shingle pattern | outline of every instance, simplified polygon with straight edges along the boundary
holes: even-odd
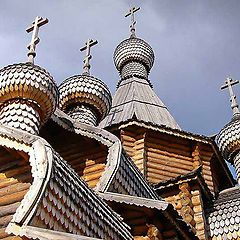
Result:
[[[39,132],[39,127],[41,122],[39,114],[39,112],[35,110],[31,103],[25,100],[18,99],[20,100],[9,100],[6,105],[5,103],[2,107],[0,111],[0,122],[9,126],[16,128],[21,129],[30,133],[34,134]]]
[[[113,102],[112,107],[108,115],[100,124],[101,127],[105,127],[124,122],[128,120],[133,119],[141,121],[159,126],[164,126],[169,127],[175,129],[181,129],[177,123],[169,112],[167,108],[155,93],[147,80],[134,77],[132,77],[125,80],[122,80],[113,98]]]
[[[219,195],[218,199],[215,201],[213,206],[207,210],[207,219],[209,227],[209,234],[212,239],[223,239],[227,240],[229,239],[236,240],[240,239],[240,190],[239,186],[233,188],[222,191]]]
[[[41,123],[44,123],[51,115],[55,111],[57,104],[58,95],[58,91],[55,83],[51,75],[44,69],[36,65],[29,63],[19,63],[11,65],[5,67],[0,70],[0,99],[1,105],[12,99],[27,99],[31,101],[37,105],[37,109],[41,118]]]
[[[154,191],[146,181],[140,172],[131,160],[125,153],[122,153],[121,158],[120,164],[117,172],[114,176],[112,183],[109,188],[107,192],[112,192],[129,195],[147,198],[156,199],[160,199]]]
[[[62,231],[96,238],[117,240],[120,239],[132,239],[128,227],[116,213],[107,206],[86,184],[62,158],[56,153],[54,153],[54,157],[52,165],[52,173],[44,195],[38,208],[35,216],[32,221],[32,226],[39,225],[39,224],[55,231]]]
[[[233,160],[231,156],[236,154],[240,149],[240,114],[236,114],[232,119],[220,132],[217,137],[216,140],[224,158],[229,161],[232,162],[232,160]]]
[[[111,94],[107,86],[100,80],[92,76],[86,75],[77,75],[66,79],[59,87],[60,96],[59,103],[60,109],[67,112],[76,106],[80,105],[86,105],[90,107],[98,119],[98,121],[102,120],[108,113],[110,109],[111,105]]]
[[[97,118],[93,111],[90,107],[82,105],[78,106],[76,106],[69,110],[68,115],[73,119],[82,123],[83,123],[95,126],[97,125]]]
[[[115,50],[114,55],[114,62],[117,69],[120,73],[124,65],[129,62],[139,62],[143,64],[146,68],[148,72],[149,72],[153,65],[154,61],[154,53],[151,47],[148,43],[141,39],[133,37],[126,39],[119,44]]]

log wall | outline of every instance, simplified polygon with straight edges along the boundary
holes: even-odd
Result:
[[[196,187],[192,187],[187,183],[180,183],[178,192],[171,193],[169,192],[165,199],[167,202],[171,203],[174,207],[187,223],[191,225],[193,230],[196,234],[200,240],[204,240],[207,239],[207,235],[205,217],[204,218],[203,206],[202,197],[200,192]]]
[[[86,181],[89,186],[89,187],[94,188],[98,182],[105,168],[106,164],[107,156],[108,152],[106,147],[98,144],[94,145],[92,145],[90,149],[87,145],[84,149],[82,142],[77,142],[77,143],[69,145],[67,145],[57,150],[60,154],[72,167],[79,175],[81,177]]]
[[[0,150],[0,239],[10,240],[11,239],[21,239],[21,238],[8,235],[5,231],[8,224],[11,220],[19,205],[21,201],[27,192],[30,186],[32,181],[31,168],[28,161],[28,155],[22,152],[19,154],[13,150],[8,150],[1,147]]]
[[[161,138],[157,135],[152,134],[147,134],[146,141],[146,152],[147,178],[150,183],[157,183],[174,178],[180,175],[184,175],[188,173],[193,170],[193,166],[191,152],[191,147],[189,141],[180,139],[173,138],[165,136],[161,136]]]

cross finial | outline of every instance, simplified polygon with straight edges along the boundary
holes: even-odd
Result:
[[[233,111],[233,115],[240,113],[238,106],[237,99],[236,101],[236,96],[234,94],[232,86],[239,83],[239,81],[237,80],[233,80],[232,78],[228,77],[225,81],[225,86],[224,84],[221,88],[222,90],[228,88],[230,96],[231,107]]]
[[[90,39],[89,38],[85,44],[86,45],[79,50],[82,51],[86,50],[86,54],[84,59],[83,62],[84,63],[83,68],[83,74],[85,74],[89,75],[90,73],[90,60],[92,57],[90,53],[90,51],[91,47],[97,44],[99,42],[96,40]]]
[[[131,16],[131,26],[130,24],[131,37],[135,37],[135,27],[136,23],[135,18],[135,11],[136,13],[139,9],[140,11],[140,7],[132,7],[129,11],[125,16],[126,17]]]
[[[38,36],[39,31],[39,27],[40,27],[48,23],[48,19],[47,18],[43,19],[44,18],[40,17],[37,16],[35,20],[30,27],[29,26],[26,30],[28,33],[33,32],[32,34],[32,38],[30,44],[29,43],[28,48],[29,50],[27,55],[28,57],[28,62],[35,64],[34,63],[34,59],[36,55],[36,50],[35,52],[36,46],[40,40]]]

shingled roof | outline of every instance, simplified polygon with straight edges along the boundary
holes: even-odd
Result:
[[[151,123],[155,125],[168,127],[176,129],[181,129],[170,113],[167,108],[159,98],[153,90],[148,80],[140,78],[134,76],[132,77],[121,81],[113,98],[112,107],[108,115],[100,124],[101,127],[107,127],[112,125],[121,123],[131,119],[136,120],[142,121],[146,123]]]
[[[212,206],[207,211],[207,219],[209,226],[209,234],[212,239],[234,239],[232,240],[240,239],[240,187],[237,186],[232,188],[224,190],[225,191],[220,192],[219,196]]]

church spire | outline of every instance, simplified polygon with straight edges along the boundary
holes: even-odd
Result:
[[[131,8],[130,8],[128,12],[125,16],[126,17],[131,16],[131,23],[130,27],[131,35],[130,37],[136,37],[135,31],[136,31],[135,27],[136,23],[135,18],[135,11],[136,13],[139,9],[140,11],[140,7],[133,7]]]
[[[235,115],[240,113],[238,106],[237,100],[236,98],[236,94],[235,96],[233,90],[232,86],[239,83],[239,81],[237,80],[233,80],[233,79],[228,77],[225,82],[225,86],[224,84],[221,88],[221,90],[228,88],[230,96],[231,107],[233,112],[233,116],[235,116]]]
[[[237,174],[237,178],[239,185],[240,183],[240,113],[237,102],[236,97],[234,94],[232,86],[239,83],[239,81],[238,80],[234,80],[231,78],[227,78],[224,85],[220,88],[223,89],[229,88],[231,107],[233,111],[233,117],[231,121],[221,130],[217,136],[216,140],[218,144],[220,150],[224,158],[232,164],[234,165]]]
[[[37,16],[31,26],[26,29],[26,30],[28,33],[32,32],[32,38],[30,43],[27,48],[29,49],[27,56],[28,56],[28,62],[34,64],[34,59],[36,55],[36,46],[39,42],[40,40],[38,36],[39,31],[39,27],[40,27],[48,23],[48,19],[47,18],[43,19],[42,17]]]
[[[180,128],[163,103],[156,94],[153,89],[148,76],[154,63],[154,53],[152,47],[145,41],[135,36],[135,26],[136,22],[133,15],[141,8],[134,7],[129,10],[125,17],[130,16],[132,23],[130,27],[131,31],[131,37],[124,40],[115,48],[113,59],[120,76],[120,79],[117,86],[117,90],[113,99],[112,107],[108,116],[101,122],[100,126],[105,127],[115,125],[119,125],[128,121],[132,120],[160,126],[165,126],[177,129]]]
[[[83,62],[84,63],[83,68],[83,74],[88,75],[90,74],[90,60],[92,57],[90,53],[91,47],[97,44],[99,42],[96,40],[90,39],[89,38],[85,44],[86,45],[79,50],[82,51],[86,50],[86,54],[84,59]]]

